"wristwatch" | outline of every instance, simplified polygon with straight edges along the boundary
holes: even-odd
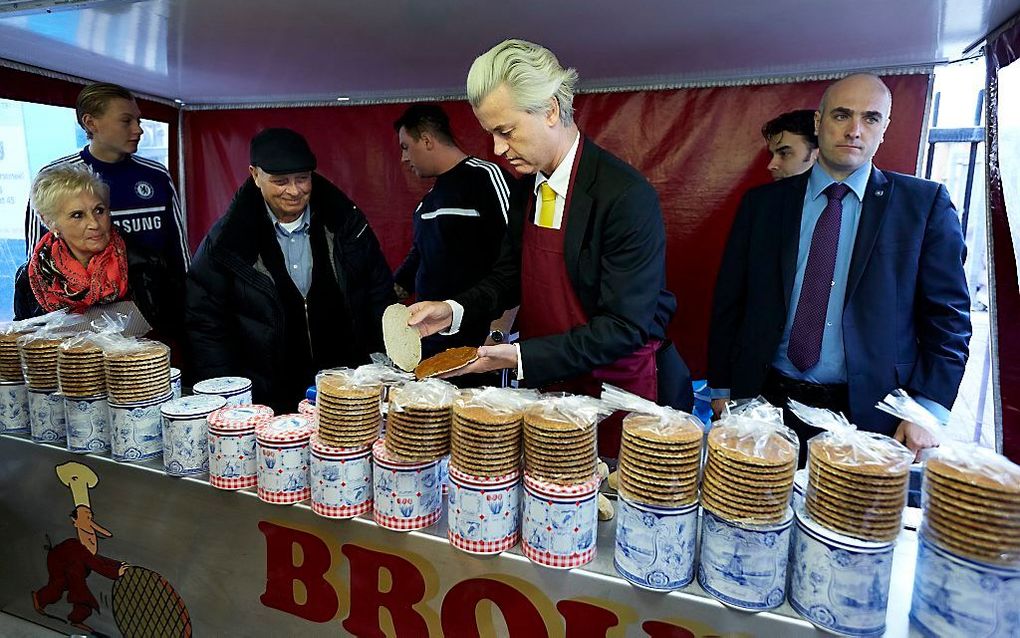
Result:
[[[497,329],[490,332],[489,338],[495,343],[498,344],[505,342],[506,336],[502,331]]]

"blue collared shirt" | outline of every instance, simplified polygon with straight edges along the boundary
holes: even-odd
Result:
[[[310,208],[307,206],[299,221],[298,226],[292,230],[288,230],[280,223],[267,204],[267,211],[273,224],[277,240],[281,248],[285,264],[293,282],[303,296],[307,297],[310,288],[313,265],[309,231],[310,225]]]
[[[787,350],[801,292],[814,229],[828,202],[824,189],[836,182],[817,162],[811,170],[805,195],[801,220],[796,273],[784,332],[772,364],[775,369],[785,376],[819,384],[846,384],[847,378],[842,321],[849,269],[861,213],[861,207],[872,168],[871,162],[863,166],[842,181],[851,189],[842,200],[842,216],[832,284],[827,310],[819,360],[816,365],[802,372],[791,363],[787,356]]]

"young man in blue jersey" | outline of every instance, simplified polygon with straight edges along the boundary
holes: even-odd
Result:
[[[77,97],[76,110],[77,121],[86,133],[90,143],[79,152],[50,163],[43,170],[59,164],[85,163],[97,173],[110,188],[110,213],[129,250],[134,246],[165,260],[168,271],[180,277],[181,283],[191,260],[177,192],[166,168],[158,163],[135,155],[143,132],[140,123],[140,110],[132,94],[124,87],[107,83],[95,83],[86,86]],[[29,256],[47,229],[29,205],[25,222],[27,252]]]
[[[500,253],[511,199],[516,197],[516,180],[495,164],[466,154],[454,140],[448,117],[437,103],[418,103],[410,106],[394,124],[401,152],[401,160],[420,178],[434,180],[433,186],[414,210],[412,248],[394,275],[397,296],[404,299],[414,293],[418,301],[448,299],[468,290],[488,275]],[[423,356],[429,356],[454,346],[482,346],[490,332],[490,322],[484,316],[476,321],[462,324],[456,335],[431,335],[423,340]],[[499,321],[501,329],[512,320],[512,314]]]

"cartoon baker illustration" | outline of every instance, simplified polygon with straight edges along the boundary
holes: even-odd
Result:
[[[94,631],[84,622],[93,612],[99,609],[98,601],[88,588],[87,579],[92,570],[114,581],[123,576],[128,566],[124,563],[98,555],[98,537],[110,538],[113,534],[93,520],[93,512],[90,504],[89,490],[97,485],[99,479],[93,470],[77,462],[68,462],[56,467],[56,474],[61,482],[70,488],[74,504],[70,516],[77,535],[49,549],[47,557],[48,582],[44,587],[32,593],[33,605],[37,612],[46,615],[45,608],[58,600],[67,592],[66,600],[74,606],[67,618],[71,625],[91,633]]]

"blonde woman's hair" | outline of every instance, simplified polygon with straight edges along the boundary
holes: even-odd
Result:
[[[88,192],[100,197],[108,206],[109,200],[109,187],[90,167],[82,163],[77,164],[61,164],[41,171],[34,180],[31,188],[30,201],[32,207],[45,225],[52,230],[52,224],[65,198]]]
[[[576,70],[572,68],[564,69],[551,51],[539,45],[519,39],[510,39],[499,44],[480,56],[473,62],[467,77],[467,90],[469,102],[476,108],[482,100],[501,85],[506,86],[518,108],[529,113],[544,113],[548,110],[550,98],[555,98],[559,106],[561,123],[565,126],[573,124],[573,109],[572,102],[578,78]]]

